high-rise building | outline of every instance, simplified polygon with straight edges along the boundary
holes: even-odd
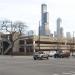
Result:
[[[27,33],[29,37],[30,36],[34,35],[34,31],[33,30],[29,30]]]
[[[70,32],[66,32],[66,38],[69,39],[71,38],[71,36]]]
[[[46,4],[42,4],[41,7],[41,24],[40,31],[40,35],[50,35],[49,26],[49,13],[47,11],[47,5]]]
[[[57,38],[60,38],[60,34],[61,36],[60,31],[60,25],[62,21],[61,18],[58,18],[57,21]]]
[[[63,36],[63,29],[64,28],[60,27],[60,38],[64,37]]]
[[[57,37],[57,34],[55,30],[54,33],[54,37]]]

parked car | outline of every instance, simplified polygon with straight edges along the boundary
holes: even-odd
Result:
[[[43,51],[38,51],[40,52],[36,52],[33,54],[33,58],[34,60],[41,59],[45,59],[43,58],[49,59],[49,55],[44,53]]]
[[[56,52],[58,53],[54,54],[54,58],[65,58],[66,56],[66,58],[70,57],[70,52]]]
[[[56,53],[56,51],[50,51],[49,55],[50,57],[54,57],[54,56]]]

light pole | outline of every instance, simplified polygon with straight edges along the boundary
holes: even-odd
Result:
[[[73,57],[74,47],[74,34],[75,32],[73,30],[73,46],[72,51],[72,55]]]
[[[39,38],[38,43],[39,41],[38,47],[39,45],[39,52],[40,50],[40,20],[39,23]]]
[[[33,53],[37,52],[35,50],[35,38],[34,31],[32,31],[33,41]]]

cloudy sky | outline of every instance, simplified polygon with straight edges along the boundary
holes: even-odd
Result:
[[[47,11],[49,12],[49,27],[51,32],[53,33],[56,29],[56,21],[59,16],[62,20],[61,28],[62,26],[64,29],[64,33],[69,32],[73,33],[74,30],[75,32],[75,0],[0,0],[0,20],[3,19],[9,19],[13,21],[22,21],[26,23],[29,27],[31,29],[35,31],[35,33],[37,33],[39,22],[40,19],[41,21],[41,4],[43,3],[47,4],[47,9],[48,7]]]

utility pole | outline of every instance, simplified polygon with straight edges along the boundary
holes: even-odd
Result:
[[[73,57],[74,47],[74,30],[73,33],[72,40],[70,42],[70,50],[72,54]]]
[[[3,37],[2,40],[1,44],[2,44],[1,52],[2,56],[4,53],[3,49],[4,51],[3,41]]]
[[[3,35],[1,35],[2,40],[1,43],[1,55],[5,54],[4,53],[4,49],[3,42]]]
[[[33,52],[35,53],[36,52],[35,49],[35,35],[33,33],[33,50],[34,48]]]
[[[39,39],[38,41],[39,43],[38,42],[39,50],[40,51],[40,20],[39,23]]]
[[[72,51],[72,55],[73,57],[74,47],[74,31],[73,34],[73,46]]]
[[[13,33],[12,29],[13,31],[12,26],[13,28],[12,22],[10,22],[11,24],[11,32],[10,36],[11,40],[10,38],[12,44],[11,53],[12,56],[13,54],[13,44],[14,46],[13,41]]]

